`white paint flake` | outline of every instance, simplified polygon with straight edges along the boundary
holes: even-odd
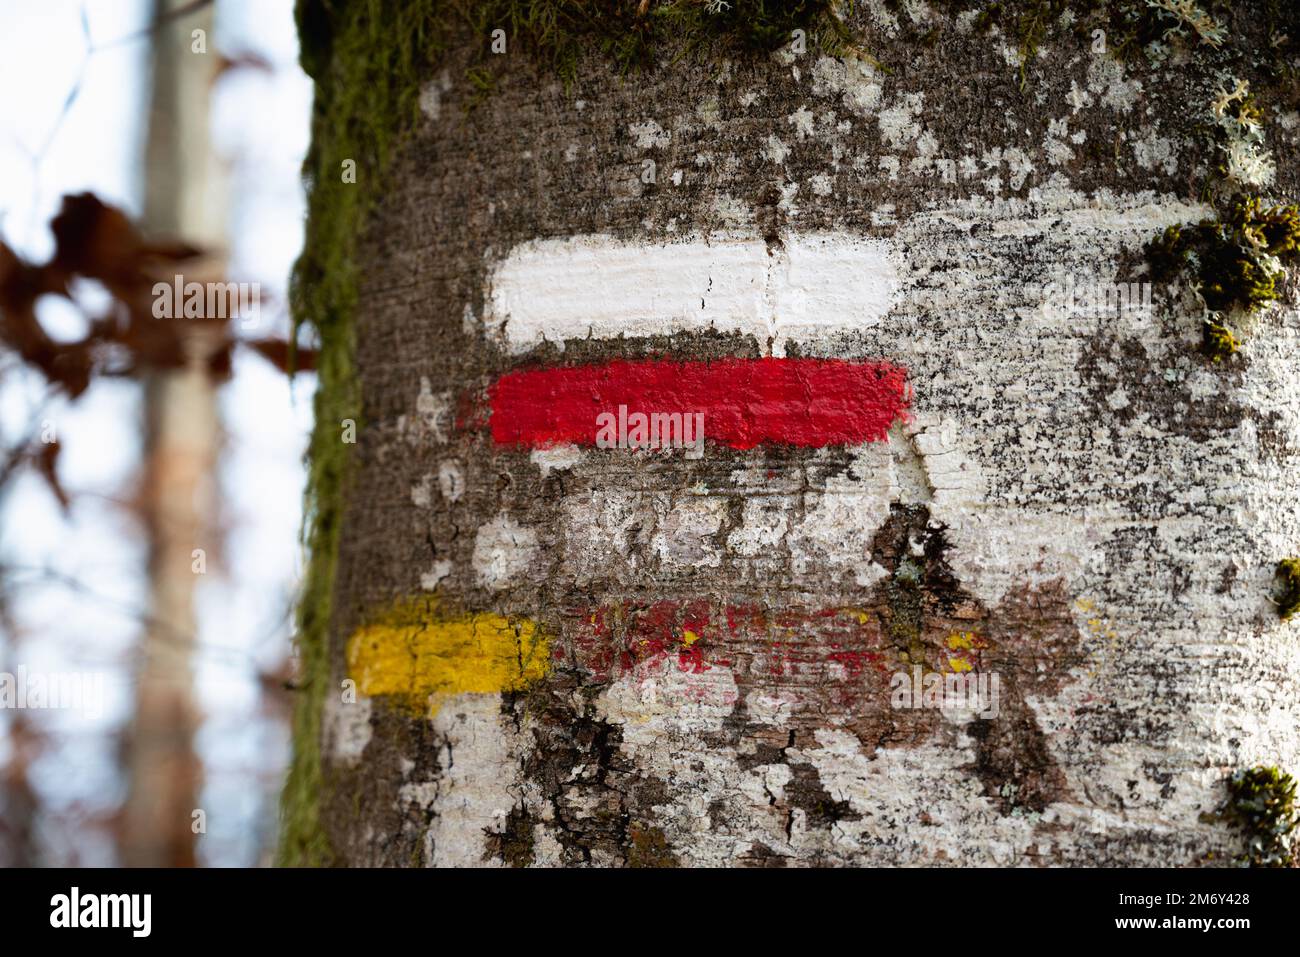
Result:
[[[429,378],[422,376],[420,392],[416,404],[416,409],[428,429],[439,443],[445,443],[447,439],[447,428],[449,424],[452,398],[449,392],[433,393]]]
[[[438,474],[438,484],[441,495],[450,503],[455,503],[463,496],[465,485],[465,479],[460,464],[453,460],[446,460],[440,464]]]
[[[880,104],[883,92],[883,80],[880,73],[862,58],[839,59],[822,56],[812,68],[813,94],[820,96],[842,96],[844,104],[853,112],[861,116],[874,116]]]
[[[432,492],[435,478],[431,475],[425,475],[419,482],[412,486],[410,493],[412,504],[420,508],[428,508],[432,503]]]
[[[479,583],[494,590],[506,589],[520,576],[532,567],[538,552],[536,534],[532,529],[521,526],[506,514],[502,513],[478,529],[472,561]]]
[[[436,591],[441,581],[451,576],[453,565],[449,560],[442,559],[435,561],[427,572],[421,574],[420,581],[420,587],[426,591]]]
[[[768,160],[777,165],[783,165],[790,151],[789,147],[775,135],[769,135],[763,153]]]
[[[532,450],[530,457],[530,461],[539,467],[543,479],[553,471],[562,471],[570,469],[582,462],[582,450],[575,446],[564,445]]]
[[[443,70],[439,76],[423,85],[420,90],[419,99],[419,106],[423,114],[431,120],[439,119],[441,112],[442,97],[453,88],[449,70]]]

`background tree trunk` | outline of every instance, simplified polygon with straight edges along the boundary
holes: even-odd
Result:
[[[143,377],[144,458],[140,507],[148,535],[149,621],[141,638],[134,713],[124,752],[129,791],[121,813],[120,855],[126,866],[194,866],[196,861],[195,811],[200,809],[201,766],[193,744],[200,720],[193,675],[193,651],[198,638],[195,601],[200,572],[220,558],[214,537],[216,514],[216,464],[221,438],[216,392],[208,361],[222,331],[218,323],[189,320],[183,341],[190,361],[185,367],[147,370]],[[211,5],[177,18],[181,0],[156,0],[151,89],[146,155],[144,227],[155,235],[177,237],[206,251],[202,259],[187,263],[184,281],[206,283],[225,279],[223,171],[209,144],[209,100],[218,69],[218,54],[212,49],[214,18]],[[203,31],[202,49],[196,48],[195,30]]]
[[[1105,284],[1149,281],[1142,248],[1166,227],[1208,215],[1195,190],[1217,160],[1196,139],[1215,65],[1199,47],[1175,66],[1122,65],[1078,27],[1053,25],[1020,77],[1017,37],[945,14],[866,5],[847,23],[882,67],[818,49],[760,54],[716,46],[623,78],[606,58],[584,55],[569,87],[515,45],[493,57],[486,32],[454,31],[436,64],[420,67],[394,149],[370,151],[360,131],[374,112],[346,96],[406,58],[407,22],[333,21],[304,5],[305,61],[319,81],[312,233],[299,275],[300,316],[321,326],[327,354],[316,444],[317,568],[303,616],[304,690],[287,823],[286,860],[367,864],[1192,864],[1233,859],[1242,841],[1219,817],[1226,775],[1243,765],[1300,763],[1300,649],[1269,600],[1273,564],[1296,547],[1297,315],[1285,303],[1226,364],[1199,355],[1200,322],[1176,289],[1156,287],[1154,317],[1069,315],[1043,286],[1074,274]],[[527,408],[553,411],[571,398],[545,370],[627,361],[754,359],[866,359],[906,370],[909,409],[873,440],[705,447],[704,456],[501,444],[503,376],[538,369]],[[891,681],[911,672],[999,676],[996,717],[897,706]],[[1295,123],[1269,125],[1281,190],[1294,189]],[[721,397],[706,413],[705,436],[765,413]],[[352,247],[332,218],[369,191],[376,204]],[[341,254],[357,284],[321,295]],[[834,395],[843,420],[862,414],[863,394]],[[357,445],[346,445],[344,418],[358,421]]]

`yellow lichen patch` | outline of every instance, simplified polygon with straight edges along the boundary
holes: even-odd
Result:
[[[1096,677],[1108,651],[1115,657],[1119,643],[1119,639],[1110,619],[1098,616],[1086,618],[1085,623],[1088,631],[1093,639],[1105,639],[1105,647],[1100,646],[1092,652],[1089,658],[1093,666],[1088,673],[1088,677]],[[1098,610],[1094,602],[1087,598],[1081,598],[1075,601],[1075,609],[1086,614],[1095,614]]]
[[[948,648],[955,651],[960,649],[973,650],[976,646],[974,633],[969,632],[964,632],[960,633],[953,633],[947,640]]]
[[[535,622],[486,612],[459,616],[442,616],[432,603],[421,602],[400,606],[382,620],[358,629],[347,643],[348,671],[362,694],[369,696],[390,696],[422,710],[427,704],[433,713],[447,696],[465,693],[495,693],[518,690],[546,675],[549,665],[549,643]]]
[[[946,640],[947,648],[954,654],[948,658],[948,664],[951,671],[958,673],[968,672],[974,670],[974,662],[970,659],[980,651],[988,647],[988,643],[975,632],[953,632]]]

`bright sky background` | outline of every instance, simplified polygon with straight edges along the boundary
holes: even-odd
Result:
[[[140,463],[139,389],[132,382],[97,382],[80,400],[39,411],[41,380],[0,357],[0,434],[8,448],[37,421],[52,420],[63,446],[59,474],[75,501],[66,517],[38,478],[23,477],[0,504],[0,563],[25,567],[8,577],[17,615],[17,635],[0,626],[0,672],[24,663],[29,669],[107,671],[108,704],[101,719],[70,711],[28,712],[50,739],[32,777],[52,815],[41,832],[52,863],[112,864],[112,842],[75,822],[110,812],[123,795],[115,760],[116,736],[131,711],[130,671],[145,595],[143,540],[134,520],[119,503],[130,496]],[[312,380],[302,376],[292,390],[283,375],[256,357],[237,354],[235,374],[220,396],[227,439],[220,480],[227,539],[224,558],[200,583],[199,687],[206,718],[200,737],[208,831],[200,841],[201,859],[211,865],[255,864],[268,839],[288,743],[283,725],[261,710],[256,673],[274,668],[287,655],[290,610],[302,563],[298,538]],[[137,35],[148,21],[148,0],[41,0],[0,6],[0,176],[0,235],[23,255],[43,259],[52,249],[47,226],[64,193],[87,191],[138,215],[148,42]],[[217,26],[210,53],[256,53],[274,66],[272,74],[248,69],[225,74],[214,90],[212,133],[230,173],[230,279],[261,284],[264,333],[268,316],[283,329],[287,275],[301,243],[302,201],[298,169],[307,146],[311,88],[298,66],[291,0],[217,0]],[[68,305],[46,301],[40,316],[54,334],[77,336],[81,318]],[[8,756],[7,715],[0,711],[0,765]],[[60,125],[57,118],[80,76],[80,92]],[[83,7],[93,53],[82,29]]]

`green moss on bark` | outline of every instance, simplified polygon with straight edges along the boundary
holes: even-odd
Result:
[[[853,46],[849,31],[836,12],[836,5],[828,0],[613,0],[595,4],[582,0],[479,0],[460,4],[474,33],[483,38],[483,53],[487,55],[493,30],[504,31],[508,51],[521,48],[567,83],[575,79],[578,65],[585,53],[597,51],[609,58],[622,73],[654,65],[666,49],[675,53],[705,47],[729,48],[739,51],[771,51],[792,42],[796,31],[802,31],[808,48],[818,46],[829,52],[848,52]],[[852,0],[843,6],[852,10]]]
[[[1275,767],[1258,766],[1235,772],[1227,782],[1229,797],[1226,812],[1228,819],[1245,833],[1248,847],[1241,863],[1254,867],[1280,867],[1295,866],[1297,862],[1293,836],[1300,824],[1296,801],[1296,782],[1290,775]]]
[[[1171,226],[1147,249],[1155,278],[1168,282],[1184,277],[1189,279],[1205,304],[1203,348],[1216,361],[1235,353],[1240,343],[1238,325],[1282,297],[1279,285],[1287,266],[1300,257],[1300,209],[1295,205],[1262,206],[1259,196],[1237,196],[1225,216],[1192,224]]]
[[[314,329],[320,341],[314,432],[310,444],[304,534],[310,557],[298,613],[297,648],[300,665],[300,688],[293,721],[294,756],[282,798],[280,863],[284,865],[326,865],[335,859],[320,818],[325,788],[321,754],[321,719],[330,677],[329,638],[342,509],[349,472],[349,445],[343,441],[345,419],[363,428],[360,394],[353,368],[354,340],[353,314],[358,300],[357,250],[398,138],[417,116],[419,83],[437,50],[436,5],[377,0],[350,3],[304,0],[298,8],[302,66],[316,82],[311,147],[303,167],[309,203],[304,249],[293,271],[291,297],[295,334],[304,326]],[[342,171],[347,160],[355,164],[355,182],[346,182]]]
[[[1279,584],[1278,595],[1276,601],[1279,617],[1283,620],[1290,620],[1300,608],[1300,558],[1289,557],[1281,560],[1276,567],[1275,577]]]

